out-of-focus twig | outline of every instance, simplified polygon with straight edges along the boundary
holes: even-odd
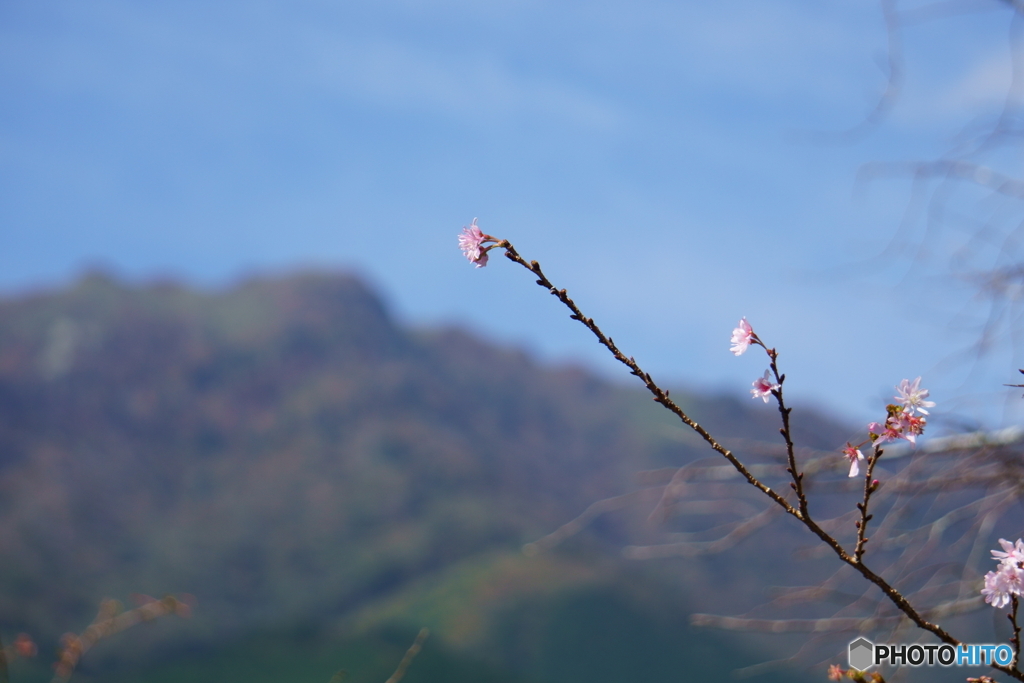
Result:
[[[385,683],[399,683],[405,675],[406,671],[413,660],[422,648],[423,643],[429,635],[429,629],[425,628],[421,628],[414,641],[405,654],[395,671]]]
[[[92,622],[81,634],[67,633],[62,637],[62,648],[55,666],[55,675],[52,683],[63,683],[69,679],[82,656],[98,642],[103,639],[140,623],[171,614],[186,618],[192,614],[190,605],[174,596],[167,596],[159,600],[146,596],[136,596],[142,604],[133,609],[124,611],[120,602],[108,599],[102,602],[98,613]]]
[[[881,0],[880,4],[886,32],[886,48],[882,68],[886,80],[884,88],[870,109],[858,123],[844,130],[834,131],[816,131],[800,133],[798,138],[819,144],[847,144],[856,142],[862,139],[883,121],[896,104],[902,90],[904,69],[903,62],[902,38],[903,24],[897,6],[897,0]]]

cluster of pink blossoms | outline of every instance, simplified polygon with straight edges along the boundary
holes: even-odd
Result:
[[[986,574],[981,592],[985,597],[986,602],[997,608],[1005,607],[1011,600],[1011,596],[1019,596],[1024,594],[1024,541],[1018,539],[1015,544],[1003,539],[998,540],[1004,551],[991,550],[993,558],[1000,562],[997,570]]]
[[[478,268],[486,266],[488,259],[488,252],[494,245],[487,247],[482,246],[488,242],[497,242],[497,239],[482,232],[477,225],[477,221],[475,217],[470,226],[464,226],[462,232],[459,236],[459,246],[468,260]]]
[[[917,436],[923,432],[926,422],[927,408],[934,407],[934,402],[925,400],[929,395],[929,390],[920,388],[921,376],[912,381],[905,379],[896,387],[898,393],[894,398],[900,403],[887,405],[888,416],[884,424],[873,422],[868,425],[868,429],[872,443],[880,444],[903,439],[915,444]]]
[[[753,344],[764,346],[745,318],[741,318],[736,328],[732,332],[730,351],[737,356],[741,355]],[[754,399],[761,398],[767,403],[773,391],[780,389],[780,385],[772,380],[770,370],[766,370],[763,376],[753,380],[751,394]]]
[[[921,376],[912,381],[904,378],[897,387],[896,404],[887,405],[888,414],[885,423],[872,422],[868,426],[871,444],[878,445],[901,439],[914,443],[926,426],[927,409],[935,406],[934,402],[927,400],[930,391],[920,388]],[[746,319],[742,318],[732,333],[730,350],[735,356],[743,355],[752,344],[765,347]],[[751,392],[753,399],[761,398],[767,403],[771,395],[782,387],[773,378],[770,370],[766,370],[763,376],[753,380]],[[866,460],[859,446],[848,443],[842,452],[850,463],[849,477],[856,477],[860,472],[860,464]],[[769,351],[773,358],[775,352]]]
[[[870,444],[878,445],[904,439],[914,444],[926,425],[927,408],[934,407],[934,402],[926,400],[929,395],[929,390],[920,388],[921,376],[912,381],[904,378],[896,388],[898,393],[894,398],[901,403],[887,405],[887,418],[885,423],[872,422],[868,426]],[[848,443],[842,453],[850,462],[849,477],[856,477],[860,472],[860,464],[865,458],[859,447]]]
[[[923,432],[926,422],[927,408],[934,407],[934,402],[925,400],[929,395],[929,390],[920,388],[921,377],[917,377],[913,382],[907,379],[902,380],[896,388],[898,393],[894,398],[901,403],[887,405],[887,418],[885,423],[872,422],[868,426],[870,444],[878,445],[903,439],[916,444],[916,438]],[[856,477],[860,472],[860,463],[866,459],[858,446],[848,443],[842,452],[850,463],[849,477]]]

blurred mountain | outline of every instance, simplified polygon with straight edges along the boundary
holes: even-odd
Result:
[[[0,301],[0,628],[4,634],[27,629],[43,639],[87,625],[101,597],[191,592],[199,599],[196,619],[121,637],[140,653],[159,643],[214,672],[224,652],[240,651],[234,662],[252,662],[252,651],[289,638],[308,661],[320,661],[308,642],[374,643],[389,655],[373,666],[393,666],[414,629],[424,623],[436,631],[420,674],[456,681],[455,668],[474,680],[592,680],[602,671],[619,680],[632,652],[659,677],[713,651],[734,664],[745,657],[728,637],[689,630],[685,611],[706,595],[721,567],[695,562],[657,568],[622,561],[616,549],[649,531],[644,512],[601,523],[575,545],[537,558],[525,558],[518,549],[573,518],[594,501],[631,490],[635,471],[683,464],[708,454],[635,388],[603,382],[581,368],[545,366],[518,350],[498,347],[457,329],[413,330],[397,324],[377,296],[355,277],[320,272],[245,281],[225,291],[203,292],[170,282],[133,287],[96,272],[69,288]],[[775,412],[728,398],[673,393],[701,422],[743,440],[778,440]],[[795,422],[802,445],[832,449],[848,436],[843,426],[814,415]],[[117,646],[107,644],[88,655],[78,676],[89,681],[90,666],[120,657]],[[582,664],[564,655],[581,647],[598,652]],[[738,582],[766,569],[731,570]],[[192,669],[175,680],[204,680]],[[716,661],[708,672],[733,668]]]

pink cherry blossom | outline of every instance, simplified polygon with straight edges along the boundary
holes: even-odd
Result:
[[[1020,566],[1024,561],[1024,540],[1018,539],[1015,544],[1010,542],[1005,539],[998,539],[1004,551],[999,551],[995,550],[991,551],[993,559],[999,560],[1001,565],[1013,565]]]
[[[763,377],[756,379],[752,384],[754,388],[751,390],[752,398],[762,398],[766,404],[773,390],[779,389],[780,385],[772,382],[771,378],[770,371],[766,370]]]
[[[847,445],[843,450],[843,454],[850,460],[850,466],[849,477],[856,477],[859,473],[859,463],[864,461],[864,456],[860,450],[848,442]]]
[[[829,666],[828,676],[828,680],[833,681],[841,681],[845,674],[839,665],[833,664]]]
[[[744,316],[739,322],[738,327],[733,330],[731,340],[732,345],[730,350],[734,355],[738,356],[743,354],[754,340],[756,338],[751,327]]]
[[[896,388],[898,393],[894,398],[901,403],[908,412],[918,412],[925,415],[929,414],[927,409],[935,406],[935,402],[925,400],[929,395],[930,392],[926,389],[919,389],[921,377],[917,377],[913,382],[904,378]]]
[[[888,415],[884,423],[873,422],[868,425],[868,430],[871,435],[872,442],[877,445],[904,439],[916,445],[917,436],[922,434],[927,423],[926,418],[915,414],[902,406],[896,405],[888,405]]]
[[[1005,607],[1011,601],[1011,597],[1024,595],[1024,541],[1018,539],[1015,543],[1011,543],[1005,539],[998,539],[1003,551],[991,550],[993,558],[999,562],[997,570],[986,574],[981,592],[985,597],[986,602],[997,608]]]
[[[1024,570],[1017,567],[1002,565],[997,571],[986,573],[984,588],[980,591],[985,597],[986,602],[997,608],[1005,607],[1010,601],[1011,596],[1020,596],[1024,587]]]
[[[901,431],[901,436],[916,445],[916,437],[922,433],[926,424],[926,419],[905,411],[900,414],[889,418],[889,422],[896,421]]]
[[[469,227],[464,226],[462,232],[459,236],[459,246],[469,261],[475,264],[478,269],[487,265],[488,257],[487,249],[483,249],[482,246],[485,241],[494,240],[490,236],[483,233],[477,225],[477,220],[475,217]]]
[[[880,445],[889,442],[896,441],[904,437],[900,428],[898,422],[894,422],[890,416],[884,425],[876,422],[873,422],[868,425],[868,430],[873,437],[873,442]]]
[[[984,582],[984,586],[981,591],[986,602],[997,608],[1005,607],[1010,601],[1010,591],[1006,581],[1006,576],[1000,571],[995,572],[989,572],[985,575]]]
[[[1024,540],[1018,539],[1015,544],[1005,539],[998,539],[1003,551],[999,551],[995,550],[991,551],[993,558],[999,560],[1001,564],[1019,564],[1024,563]]]

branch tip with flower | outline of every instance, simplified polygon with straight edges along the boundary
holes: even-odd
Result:
[[[935,403],[927,400],[930,391],[920,388],[921,376],[913,380],[903,379],[896,387],[898,393],[895,397],[901,404],[887,404],[887,417],[885,423],[871,422],[868,426],[868,439],[855,446],[848,442],[842,453],[850,462],[850,477],[858,476],[860,468],[859,464],[864,458],[859,448],[870,443],[874,451],[867,461],[863,497],[856,507],[860,512],[860,519],[855,524],[857,531],[857,539],[854,557],[859,564],[862,560],[868,540],[866,534],[867,524],[873,517],[867,512],[872,494],[878,489],[879,483],[873,476],[874,467],[882,453],[881,446],[886,443],[904,439],[915,445],[917,437],[923,432],[926,425],[927,408],[934,407]]]
[[[474,218],[470,226],[464,226],[462,232],[459,236],[459,246],[468,260],[478,268],[486,267],[488,260],[488,252],[496,246],[501,246],[502,241],[483,232],[476,223],[478,219]],[[482,246],[489,243],[493,243],[488,246]]]
[[[750,345],[760,343],[760,341],[745,317],[740,319],[737,327],[732,331],[730,351],[735,355],[739,356],[746,352]]]

